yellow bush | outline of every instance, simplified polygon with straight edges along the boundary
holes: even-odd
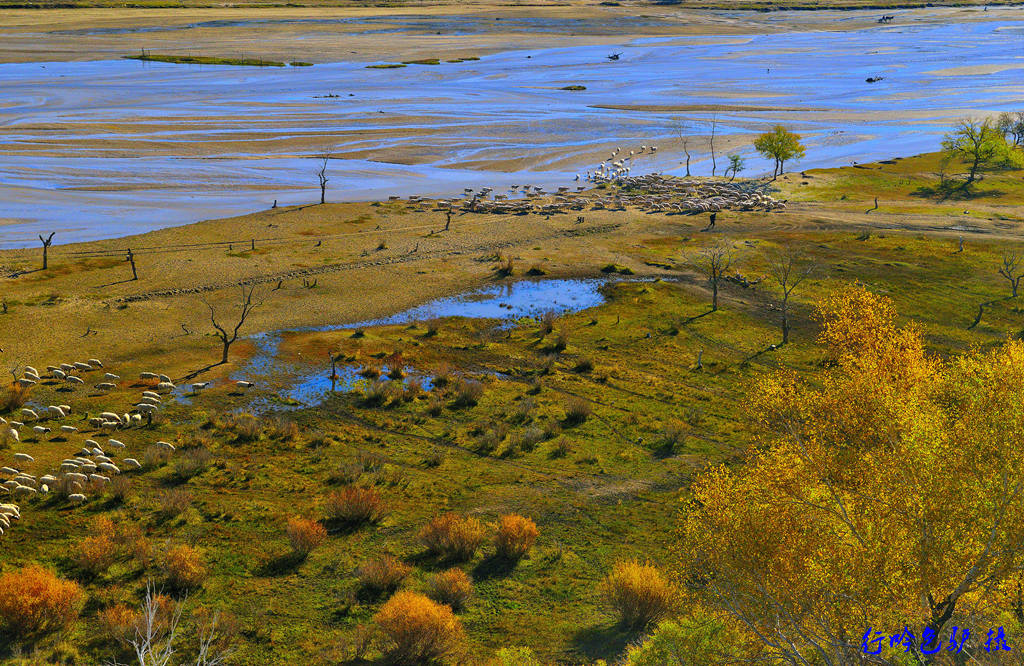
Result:
[[[456,611],[461,610],[472,595],[473,591],[471,578],[462,570],[456,567],[432,576],[429,582],[428,596],[438,602],[449,606]]]
[[[294,552],[305,557],[326,539],[327,534],[325,528],[318,522],[296,516],[289,518],[286,528],[286,533]]]
[[[495,542],[497,553],[500,557],[512,560],[518,560],[527,554],[534,544],[539,534],[539,530],[532,519],[516,514],[500,515]]]
[[[448,661],[460,651],[465,641],[465,635],[460,621],[449,607],[435,602],[421,594],[409,591],[400,591],[384,604],[374,617],[374,621],[382,633],[385,640],[384,650],[394,664],[428,664]]]
[[[119,604],[100,611],[97,615],[97,622],[104,633],[111,638],[121,644],[126,644],[134,636],[135,628],[140,617],[138,611],[123,604]]]
[[[654,565],[636,561],[623,561],[615,564],[611,574],[606,578],[603,584],[605,594],[609,602],[620,615],[624,624],[631,627],[643,627],[666,618],[676,607],[678,598],[676,589]]]
[[[397,588],[412,572],[412,567],[390,555],[386,555],[378,559],[368,561],[361,565],[357,571],[357,576],[362,587],[375,592],[390,592]]]
[[[418,540],[429,552],[456,561],[471,559],[485,538],[485,532],[483,524],[475,518],[462,516],[452,513],[448,513],[437,517],[421,529],[418,535]]]
[[[117,546],[106,531],[93,536],[86,537],[79,543],[75,561],[82,570],[94,576],[105,572],[113,563],[117,554]]]
[[[201,554],[195,549],[187,545],[178,545],[168,549],[164,555],[162,564],[166,582],[171,588],[180,589],[192,588],[201,586],[206,577],[207,573]]]
[[[352,525],[368,522],[372,523],[380,520],[385,514],[385,502],[378,492],[373,489],[349,485],[327,496],[325,510],[329,520]]]
[[[17,637],[32,638],[49,632],[68,629],[78,616],[86,595],[77,583],[62,579],[39,565],[33,564],[19,570],[0,573],[0,634]]]

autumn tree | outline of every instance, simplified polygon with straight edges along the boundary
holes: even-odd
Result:
[[[1011,294],[1013,298],[1017,298],[1019,285],[1024,275],[1024,266],[1022,266],[1022,257],[1013,251],[1004,253],[1001,265],[998,270],[999,274],[1008,281],[1011,289]]]
[[[712,291],[712,311],[718,311],[718,297],[720,283],[731,266],[734,253],[732,246],[728,242],[721,241],[703,249],[689,259],[689,264],[699,273],[705,277]]]
[[[767,159],[774,160],[773,180],[784,171],[784,166],[786,161],[803,157],[807,149],[802,145],[800,136],[788,130],[781,125],[776,125],[772,130],[757,137],[754,142],[754,148]]]
[[[781,295],[780,302],[782,344],[788,343],[790,331],[789,306],[790,297],[794,290],[805,280],[810,277],[816,268],[815,264],[800,250],[789,247],[765,253],[768,264],[768,274],[777,286]]]
[[[726,174],[731,173],[730,181],[734,180],[738,173],[744,169],[745,165],[745,158],[738,154],[728,154],[729,165],[726,169]]]
[[[950,133],[946,134],[942,142],[942,154],[946,161],[958,161],[964,164],[967,170],[965,186],[969,186],[979,179],[982,172],[999,168],[1007,168],[1021,165],[1021,156],[1007,142],[1005,137],[989,118],[982,121],[965,119],[960,121]]]
[[[743,468],[717,467],[699,477],[682,523],[677,550],[686,576],[706,602],[732,618],[762,645],[764,662],[831,665],[866,664],[929,663],[933,658],[920,649],[929,636],[948,638],[952,626],[973,627],[982,634],[997,612],[1010,607],[1006,592],[1024,564],[1024,409],[1019,398],[1024,390],[1024,343],[1013,341],[991,351],[976,351],[946,360],[926,355],[920,330],[914,325],[899,327],[892,303],[861,288],[849,288],[820,304],[821,339],[835,364],[811,385],[788,373],[769,376],[750,394],[757,435]],[[878,655],[865,655],[861,643],[867,635],[900,633],[906,627],[912,656],[887,641]]]
[[[215,330],[216,335],[222,343],[222,355],[221,364],[227,363],[230,346],[238,339],[239,331],[253,310],[263,304],[254,298],[255,284],[247,287],[243,285],[240,289],[240,296],[236,307],[238,314],[233,326],[229,323],[221,324],[218,320],[214,307],[208,301],[204,301],[209,310],[211,323]]]
[[[1012,138],[1012,145],[1016,147],[1024,143],[1024,112],[1018,111],[1013,113],[1007,112],[1000,113],[995,122],[995,127],[1009,143]]]

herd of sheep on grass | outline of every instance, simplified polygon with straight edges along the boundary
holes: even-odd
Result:
[[[119,462],[114,451],[123,452],[129,447],[123,442],[110,436],[116,432],[151,424],[153,415],[162,405],[164,399],[177,388],[168,375],[143,371],[139,377],[143,390],[130,409],[123,413],[105,411],[94,416],[82,414],[77,425],[60,421],[72,418],[71,405],[26,406],[21,408],[19,420],[0,418],[0,430],[9,444],[25,444],[31,436],[36,443],[53,432],[49,442],[63,442],[82,433],[81,422],[87,422],[92,431],[81,443],[79,450],[63,459],[56,468],[38,476],[27,471],[36,465],[35,456],[24,452],[12,452],[9,464],[0,468],[0,495],[21,501],[52,493],[65,498],[71,505],[80,505],[88,500],[87,493],[99,491],[110,482],[113,476],[142,469],[142,464],[135,458],[123,456]],[[102,362],[96,358],[86,361],[47,367],[48,376],[44,377],[32,366],[26,366],[22,375],[15,383],[26,389],[41,383],[61,386],[57,390],[66,392],[86,383],[80,375],[103,368]],[[13,503],[0,503],[0,537],[10,528],[12,520],[20,520],[20,507]],[[106,371],[102,381],[93,386],[99,393],[106,394],[118,387],[119,376]],[[169,454],[175,452],[175,445],[165,441],[157,441],[154,446],[163,453]],[[209,386],[209,382],[191,384],[192,393],[197,393]],[[250,381],[237,381],[236,389],[243,391],[254,385]],[[107,440],[101,444],[98,439]]]

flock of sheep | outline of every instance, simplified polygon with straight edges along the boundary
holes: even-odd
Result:
[[[163,400],[177,387],[167,375],[143,371],[138,378],[145,388],[129,410],[121,414],[111,411],[105,411],[95,416],[81,415],[76,426],[64,421],[73,417],[70,405],[27,406],[22,408],[18,420],[7,420],[0,416],[0,426],[9,442],[19,443],[23,441],[21,433],[30,431],[36,442],[52,432],[51,442],[64,441],[81,434],[80,425],[87,421],[92,431],[81,443],[79,450],[62,460],[57,469],[38,476],[28,471],[36,462],[34,456],[24,452],[14,452],[8,465],[0,467],[0,494],[19,501],[53,493],[66,498],[74,506],[88,501],[87,492],[99,491],[110,482],[113,476],[142,469],[142,465],[136,458],[124,457],[119,461],[114,451],[122,452],[128,448],[124,442],[111,436],[116,432],[151,424],[153,414],[161,407]],[[103,364],[96,358],[87,362],[47,366],[48,376],[42,377],[34,367],[27,366],[17,383],[27,388],[47,381],[50,385],[64,383],[71,384],[58,389],[66,391],[87,382],[78,375],[103,368]],[[11,521],[20,519],[20,507],[12,503],[0,503],[0,537],[11,527]],[[102,381],[94,385],[96,390],[105,393],[115,389],[120,376],[107,372]],[[161,451],[174,453],[175,445],[159,440],[154,446]],[[192,393],[196,393],[208,387],[208,382],[191,384]],[[252,386],[252,382],[238,381],[235,388],[243,391]],[[102,445],[97,439],[107,439]]]
[[[694,214],[716,212],[724,210],[770,210],[784,209],[787,205],[768,194],[768,184],[752,181],[730,182],[707,182],[653,174],[634,177],[618,177],[615,182],[618,188],[607,193],[601,189],[586,190],[579,186],[573,193],[569,187],[559,187],[555,193],[548,194],[541,188],[525,189],[525,198],[513,200],[488,188],[473,193],[469,201],[440,200],[435,203],[444,211],[518,215],[527,214],[564,214],[569,210],[581,211],[633,207],[645,212],[656,212],[672,214]],[[425,199],[410,198],[411,203],[426,204]]]

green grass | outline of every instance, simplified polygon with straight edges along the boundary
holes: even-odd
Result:
[[[389,69],[406,67],[408,65],[404,64],[392,63],[390,64],[383,64],[367,65],[366,68],[375,69]]]
[[[189,56],[158,54],[147,54],[124,56],[125,59],[182,64],[218,65],[241,66],[284,67],[287,63],[277,61],[249,58],[229,58],[206,56]],[[310,66],[312,63],[293,63],[293,66]]]
[[[586,90],[586,87],[581,85],[571,85],[560,88],[560,90],[571,91],[581,91]]]
[[[425,58],[423,59],[413,60],[407,61],[403,61],[402,64],[409,65],[415,64],[420,65],[439,65],[441,61],[437,58]]]

